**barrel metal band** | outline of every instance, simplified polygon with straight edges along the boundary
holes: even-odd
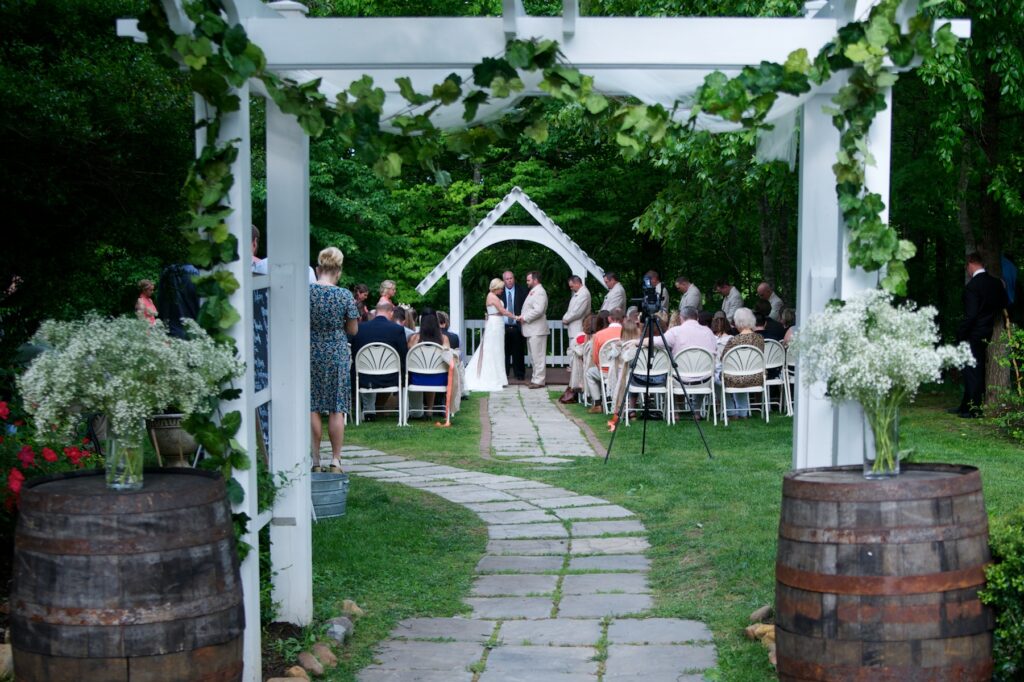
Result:
[[[780,523],[779,536],[785,539],[800,542],[819,544],[907,544],[957,540],[981,536],[988,537],[988,518],[982,518],[972,523],[964,523],[942,526],[915,526],[891,528],[826,528],[799,526],[787,523]]]
[[[108,540],[84,538],[73,538],[61,539],[50,536],[33,536],[23,532],[15,536],[15,546],[17,550],[52,555],[82,555],[91,556],[114,555],[132,555],[215,545],[233,536],[233,528],[229,525],[221,524],[205,529],[204,533],[171,535],[161,535],[153,537],[142,536]]]
[[[235,591],[214,594],[190,601],[156,606],[138,606],[130,608],[101,608],[62,607],[17,601],[12,615],[18,618],[55,625],[80,626],[128,626],[158,623],[201,617],[207,617],[240,605],[240,595]]]
[[[780,679],[817,680],[847,680],[861,682],[901,682],[918,679],[932,671],[935,675],[926,679],[961,680],[986,680],[991,678],[993,671],[992,659],[967,662],[951,662],[946,665],[930,668],[887,666],[820,664],[778,655],[778,666]]]
[[[949,591],[977,586],[985,584],[985,570],[987,563],[966,569],[922,575],[900,576],[869,576],[829,575],[796,569],[782,565],[776,565],[776,577],[779,582],[794,588],[815,592],[870,596],[920,594]]]

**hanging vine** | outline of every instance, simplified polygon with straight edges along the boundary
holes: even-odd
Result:
[[[225,223],[232,210],[226,199],[234,181],[230,170],[238,155],[237,140],[220,140],[223,116],[240,110],[238,90],[252,78],[261,82],[280,111],[294,115],[305,133],[317,137],[328,128],[382,177],[397,178],[407,164],[428,169],[442,182],[447,176],[434,162],[443,150],[477,155],[497,140],[522,133],[541,143],[547,138],[547,122],[528,111],[511,121],[472,128],[442,136],[430,117],[440,107],[461,103],[466,121],[471,122],[482,104],[524,90],[522,72],[541,73],[540,88],[551,97],[577,105],[610,130],[626,158],[663,143],[667,136],[690,133],[700,113],[713,114],[753,129],[766,127],[766,116],[781,93],[799,95],[845,71],[849,77],[833,100],[832,119],[840,134],[840,150],[833,168],[840,208],[850,232],[849,264],[870,271],[886,270],[881,286],[904,295],[908,276],[904,262],[915,254],[915,247],[881,219],[885,202],[865,186],[865,168],[872,161],[865,142],[873,119],[885,106],[885,91],[899,79],[896,70],[910,68],[915,60],[953,51],[956,39],[947,24],[935,31],[926,4],[902,28],[896,17],[902,0],[881,0],[864,20],[849,23],[811,60],[806,49],[793,50],[783,65],[768,62],[746,67],[733,79],[719,72],[709,74],[696,94],[689,120],[677,124],[666,107],[612,99],[595,90],[593,78],[560,60],[557,42],[511,40],[502,57],[486,57],[473,68],[470,82],[453,73],[427,93],[416,92],[408,78],[396,79],[408,110],[387,122],[402,132],[394,135],[381,131],[385,93],[366,75],[329,103],[319,90],[319,80],[300,84],[268,71],[263,51],[249,40],[243,27],[227,23],[221,0],[185,0],[183,7],[193,27],[181,35],[171,29],[162,0],[152,0],[139,24],[159,59],[172,68],[187,67],[192,89],[207,102],[209,114],[196,125],[205,131],[205,142],[186,180],[184,194],[188,203],[188,221],[182,227],[193,263],[207,271],[196,283],[204,302],[197,321],[220,342],[233,343],[227,332],[240,318],[228,299],[240,285],[229,271],[216,268],[239,259],[238,244]],[[242,419],[234,412],[216,422],[211,414],[195,418],[190,425],[228,482],[232,503],[242,502],[242,489],[231,477],[232,469],[247,469],[250,461],[234,437]]]

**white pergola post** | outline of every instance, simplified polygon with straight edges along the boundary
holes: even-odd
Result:
[[[309,471],[311,435],[309,424],[310,407],[309,304],[308,266],[309,260],[309,241],[306,235],[309,217],[309,140],[294,118],[271,104],[266,108],[267,206],[267,236],[270,280],[270,340],[269,349],[271,405],[271,471],[284,474],[291,483],[278,491],[271,523],[271,554],[276,573],[273,578],[273,600],[280,604],[280,619],[300,625],[311,623],[313,612],[312,593],[310,487]]]
[[[223,117],[219,141],[237,140],[238,156],[232,167],[234,183],[227,198],[233,211],[226,221],[230,232],[238,241],[241,258],[227,265],[241,286],[230,297],[230,303],[239,313],[242,319],[229,330],[248,369],[241,380],[242,390],[239,398],[222,404],[222,412],[240,411],[241,425],[235,439],[251,457],[256,451],[254,409],[255,403],[254,364],[252,278],[247,248],[251,240],[251,171],[249,89],[248,85],[235,90],[241,102],[239,110]],[[261,630],[260,626],[257,506],[257,473],[255,464],[245,471],[236,471],[235,475],[245,493],[244,502],[233,507],[233,512],[247,514],[250,520],[247,531],[241,539],[253,548],[240,566],[245,611],[244,654],[246,663],[243,678],[246,682],[258,682],[261,674]]]
[[[858,291],[878,286],[878,274],[849,267],[847,249],[849,234],[839,208],[832,169],[839,143],[839,134],[823,107],[830,106],[833,88],[811,98],[803,105],[800,152],[800,184],[798,246],[797,319],[799,324],[821,310],[834,298],[845,298]],[[835,407],[825,393],[825,384],[803,385],[797,366],[796,405],[793,438],[793,468],[820,467],[859,463],[863,440],[862,409],[852,401]],[[869,166],[866,177],[868,190],[880,194],[887,207],[889,202],[890,150],[892,113],[891,89],[886,95],[888,108],[877,115],[868,138],[868,149],[875,159],[875,166]],[[888,220],[887,209],[881,219]]]
[[[450,320],[449,329],[458,334],[462,348],[467,348],[465,322],[463,277],[464,269],[463,265],[457,265],[447,272],[449,287],[449,314]]]

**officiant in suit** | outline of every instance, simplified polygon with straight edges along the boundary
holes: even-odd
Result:
[[[525,341],[522,331],[521,323],[517,320],[506,318],[505,323],[505,361],[506,371],[520,381],[525,380]],[[502,276],[505,286],[501,294],[505,307],[517,317],[521,314],[523,306],[527,296],[527,289],[516,284],[515,275],[510,271],[505,271]]]

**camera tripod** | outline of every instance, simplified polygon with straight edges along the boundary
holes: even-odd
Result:
[[[655,331],[656,329],[668,356],[672,374],[682,388],[685,400],[689,406],[692,419],[710,460],[713,456],[696,413],[694,401],[681,377],[675,360],[664,337],[664,332],[656,315],[657,309],[645,305],[645,318],[640,345],[631,363],[625,382],[625,393],[616,413],[612,419],[616,427],[628,402],[629,388],[632,384],[644,341],[646,341],[648,351],[646,355],[647,361],[646,374],[648,378],[653,365]],[[650,382],[645,384],[641,457],[646,451],[647,424],[650,411]],[[604,460],[607,464],[615,439],[617,428],[613,430]],[[668,377],[666,375],[666,403],[664,409],[668,411],[671,396]]]

